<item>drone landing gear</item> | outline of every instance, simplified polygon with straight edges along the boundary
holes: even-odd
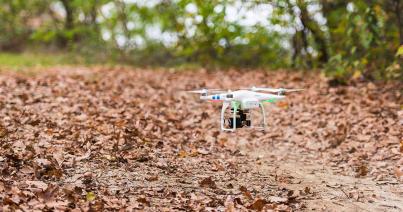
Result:
[[[224,102],[221,113],[221,130],[226,131],[235,131],[237,127],[238,128],[247,127],[252,127],[252,123],[250,119],[249,110],[245,109],[243,109],[243,110],[238,107],[239,105],[233,102],[231,104],[231,111],[233,116],[226,119],[225,118],[225,112],[230,105],[230,103],[228,102]],[[262,103],[259,104],[262,113],[263,119],[262,127],[259,128],[264,129],[265,129],[266,124],[264,108]],[[229,128],[225,128],[225,123],[227,122]]]

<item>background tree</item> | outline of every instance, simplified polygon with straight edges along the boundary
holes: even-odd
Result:
[[[403,6],[400,0],[381,1],[365,0],[350,1],[342,0],[277,0],[263,1],[217,0],[206,1],[196,0],[157,0],[153,1],[105,0],[5,0],[0,2],[0,51],[26,51],[39,48],[46,51],[70,51],[94,56],[103,55],[103,57],[130,63],[146,65],[148,64],[171,65],[194,63],[206,66],[229,66],[309,69],[322,67],[325,73],[341,82],[345,82],[351,78],[382,79],[403,77],[401,57],[397,53],[403,43],[402,16]],[[263,19],[255,14],[262,9],[266,12]]]

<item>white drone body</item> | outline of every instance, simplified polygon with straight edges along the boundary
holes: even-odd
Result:
[[[299,91],[303,89],[287,89],[281,88],[277,89],[271,88],[261,88],[254,87],[247,89],[242,89],[235,91],[230,91],[224,92],[217,89],[206,89],[189,91],[189,92],[201,94],[200,99],[203,100],[218,101],[223,102],[221,113],[221,130],[226,131],[234,131],[238,128],[245,127],[251,127],[258,128],[253,126],[252,125],[249,114],[250,109],[260,108],[261,114],[262,112],[263,122],[260,128],[264,129],[266,125],[265,111],[263,104],[265,102],[269,102],[273,103],[277,101],[281,100],[285,98],[284,94],[287,92]],[[229,106],[233,112],[231,117],[227,119],[228,124],[229,128],[226,128],[225,123],[226,125],[225,112]],[[209,95],[209,92],[216,93]]]

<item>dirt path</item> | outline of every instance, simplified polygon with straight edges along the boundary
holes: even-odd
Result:
[[[361,178],[343,175],[338,172],[339,168],[326,165],[317,152],[301,152],[293,151],[291,146],[286,147],[280,145],[280,147],[252,148],[243,148],[247,155],[258,160],[259,164],[256,168],[264,175],[273,176],[278,185],[287,189],[298,192],[298,199],[304,203],[304,210],[310,211],[314,210],[319,211],[403,211],[403,184],[395,180],[382,182],[367,177]]]

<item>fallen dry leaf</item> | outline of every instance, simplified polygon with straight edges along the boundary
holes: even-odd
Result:
[[[147,177],[146,180],[151,181],[157,181],[158,179],[158,175],[154,175],[154,176]]]
[[[378,210],[393,210],[403,199],[395,193],[399,188],[396,179],[401,179],[403,143],[401,139],[403,99],[399,93],[403,84],[395,82],[360,82],[338,87],[330,87],[326,79],[315,72],[269,72],[261,70],[189,71],[134,69],[126,67],[52,67],[30,76],[15,73],[0,72],[0,175],[0,210],[22,211],[116,211],[120,210],[171,211],[227,210],[244,211],[249,210],[310,211],[316,210],[343,211],[349,210],[344,198],[358,201],[362,210],[372,211],[376,204]],[[180,91],[206,87],[231,88],[253,86],[305,88],[304,92],[287,95],[287,100],[276,105],[265,103],[267,126],[265,132],[255,129],[239,129],[234,133],[221,132],[219,128],[220,102],[202,102],[197,96]],[[251,110],[254,125],[259,123],[259,111]],[[379,183],[382,187],[383,199],[371,196],[380,192]],[[337,192],[342,198],[331,199]],[[355,176],[366,178],[361,181],[356,181]],[[292,193],[289,186],[299,192]]]
[[[137,199],[137,201],[149,207],[151,205],[149,201],[144,197],[141,197]]]
[[[199,182],[199,185],[202,187],[204,187],[216,189],[217,187],[211,176],[210,176],[206,178],[205,178]]]
[[[244,196],[251,200],[253,199],[252,195],[251,194],[246,188],[247,187],[242,186],[241,185],[240,190]]]
[[[396,167],[394,170],[396,178],[398,178],[400,180],[403,176],[403,168],[401,167]]]
[[[249,209],[253,210],[262,211],[265,205],[269,203],[266,200],[262,199],[256,199],[252,204],[247,207]]]

